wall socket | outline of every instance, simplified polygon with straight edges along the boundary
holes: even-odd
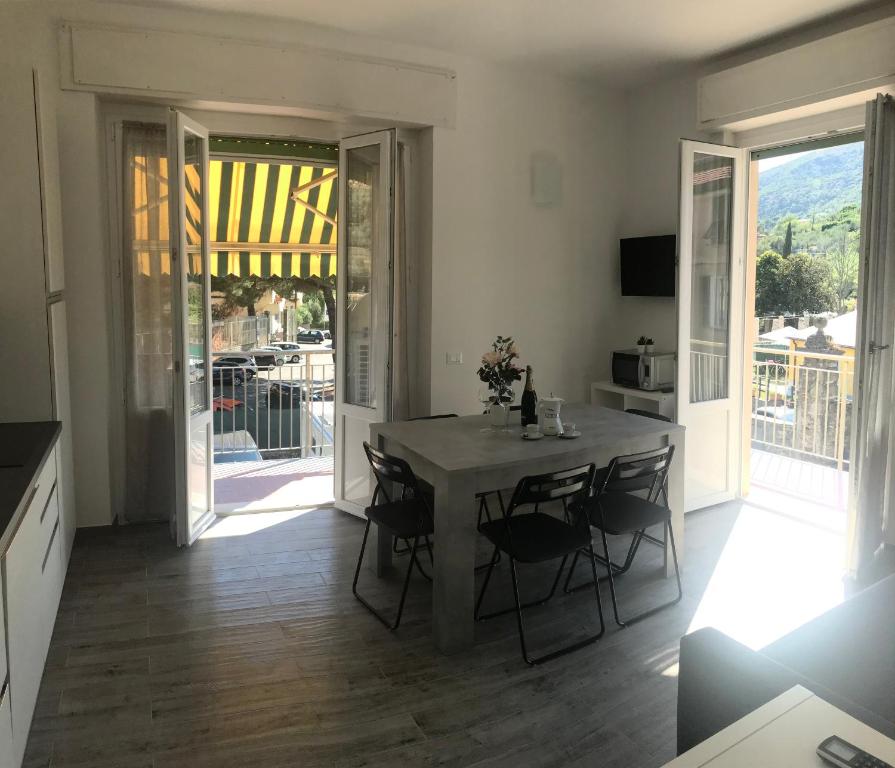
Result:
[[[461,365],[463,362],[463,357],[462,352],[447,352],[445,355],[445,365]]]

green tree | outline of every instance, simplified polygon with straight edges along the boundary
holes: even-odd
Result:
[[[830,278],[829,267],[825,260],[814,257],[806,253],[796,253],[784,261],[783,288],[787,303],[786,311],[793,314],[818,313],[834,309],[837,301],[830,287]]]
[[[758,257],[756,264],[756,291],[755,308],[756,316],[767,316],[781,314],[784,310],[785,300],[783,288],[784,282],[784,258],[774,250],[767,250]]]
[[[859,239],[860,211],[856,205],[844,206],[834,217],[820,227],[826,236],[826,252],[830,275],[830,284],[837,301],[836,309],[840,313],[844,312],[856,297],[859,267]]]
[[[784,257],[788,257],[792,254],[793,246],[793,238],[792,223],[791,221],[787,223],[781,254]]]
[[[267,279],[255,276],[241,277],[226,274],[226,276],[211,276],[211,293],[220,300],[216,314],[220,317],[225,317],[233,315],[241,308],[246,309],[248,316],[256,316],[255,305],[270,287]]]
[[[786,258],[773,250],[762,253],[756,264],[756,314],[760,316],[786,314],[818,313],[832,309],[836,304],[836,298],[831,289],[829,267],[826,261],[806,253],[798,253]]]

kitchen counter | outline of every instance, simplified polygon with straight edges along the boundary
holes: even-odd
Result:
[[[0,555],[5,551],[31,496],[29,492],[31,485],[44,466],[62,429],[61,421],[41,422],[14,422],[0,423]]]

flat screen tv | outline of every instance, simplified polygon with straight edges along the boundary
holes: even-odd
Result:
[[[649,296],[674,297],[675,291],[676,235],[655,236],[620,239],[621,288],[623,296]]]

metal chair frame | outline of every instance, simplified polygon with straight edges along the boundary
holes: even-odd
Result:
[[[504,550],[509,559],[514,598],[514,606],[486,614],[480,612],[493,570],[501,550],[496,544],[475,607],[475,620],[480,621],[515,612],[516,616],[522,655],[525,662],[531,666],[543,663],[593,644],[604,635],[605,627],[595,556],[592,542],[588,548],[591,558],[594,589],[600,623],[600,633],[582,639],[539,657],[532,658],[527,647],[524,622],[524,609],[545,604],[554,596],[570,552],[562,555],[560,565],[549,592],[545,597],[525,603],[521,601],[516,560],[508,549]],[[567,501],[587,492],[593,483],[595,468],[593,464],[582,467],[543,475],[526,477],[520,480],[507,507],[503,508],[503,518],[508,523],[507,534],[511,540],[512,536],[509,520],[519,507],[533,504],[536,512],[541,503],[556,501],[562,502],[567,525],[589,525],[585,515],[579,515],[576,521],[570,518]]]
[[[575,553],[564,587],[566,594],[588,587],[587,582],[574,587],[569,587],[580,554],[589,554],[594,561],[607,569],[607,575],[600,581],[608,581],[615,620],[620,627],[629,626],[682,601],[683,593],[673,531],[669,514],[663,524],[666,541],[661,540],[646,533],[646,528],[634,532],[624,563],[620,565],[611,560],[605,528],[605,517],[600,498],[606,494],[646,491],[646,500],[656,504],[662,496],[662,506],[668,508],[667,476],[674,453],[674,446],[668,446],[660,449],[614,458],[602,483],[588,502],[596,507],[599,524],[594,525],[586,509],[583,510],[589,522],[600,530],[603,547],[603,556],[597,555],[580,550]],[[622,621],[619,613],[614,577],[625,574],[630,568],[640,544],[644,539],[665,549],[670,544],[677,586],[677,597]]]
[[[502,514],[504,507],[504,502],[500,490],[487,491],[476,494],[479,500],[477,530],[481,528],[484,516],[489,523],[492,519],[490,509],[486,498],[491,494],[495,494]],[[411,549],[409,541],[405,541],[404,546],[399,546],[399,540],[395,537],[392,544],[392,550],[395,555],[404,555],[410,553]],[[434,420],[459,417],[454,413],[415,417],[408,420],[410,421]],[[476,571],[488,568],[489,562],[474,567]],[[420,568],[421,573],[430,581],[433,579]]]
[[[421,538],[424,539],[431,563],[434,567],[434,558],[428,534],[424,533],[426,522],[432,523],[432,511],[425,497],[421,494],[416,476],[407,462],[373,448],[365,441],[363,445],[372,470],[377,480],[370,506],[374,508],[381,497],[388,502],[392,502],[385,485],[393,483],[402,486],[401,500],[405,500],[408,491],[421,504],[428,521],[421,515],[419,521],[419,528],[410,547],[410,558],[405,576],[396,618],[391,622],[366,600],[357,590],[357,586],[372,520],[368,514],[352,585],[352,593],[373,615],[391,631],[395,631],[399,627],[403,612],[412,572],[415,565],[424,576],[431,581],[418,561],[417,552]]]

